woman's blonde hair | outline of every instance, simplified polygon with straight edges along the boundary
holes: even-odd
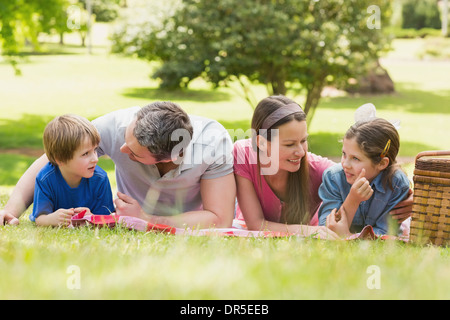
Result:
[[[289,172],[287,187],[287,201],[282,211],[281,222],[289,224],[308,224],[313,214],[309,206],[311,194],[310,191],[309,165],[306,152],[305,155],[301,160],[300,169],[295,172]],[[251,126],[254,133],[252,140],[253,147],[257,152],[258,166],[260,166],[259,151],[256,142],[256,136],[262,134],[269,142],[272,139],[271,130],[279,127],[284,124],[294,120],[299,121],[306,121],[306,115],[300,107],[299,111],[282,118],[269,127],[261,130],[266,119],[277,110],[288,105],[296,104],[293,100],[281,95],[279,96],[271,96],[264,99],[258,104],[254,112]]]
[[[43,136],[43,141],[45,152],[49,160],[53,165],[57,165],[57,161],[62,162],[70,161],[73,157],[76,150],[77,150],[87,137],[91,142],[94,147],[100,143],[100,135],[94,125],[86,119],[80,116],[71,114],[67,114],[54,118],[46,127]]]

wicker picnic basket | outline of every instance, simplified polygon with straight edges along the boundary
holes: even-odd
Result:
[[[428,243],[445,246],[450,245],[450,157],[450,151],[426,151],[418,154],[415,159],[414,182],[414,195],[410,233],[410,242],[417,243],[423,244]]]

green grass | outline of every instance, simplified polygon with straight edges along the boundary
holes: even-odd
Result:
[[[0,266],[5,276],[0,278],[0,298],[5,299],[278,299],[449,299],[450,269],[448,249],[433,247],[418,247],[397,242],[362,241],[342,242],[296,238],[260,239],[175,236],[171,235],[130,231],[120,227],[115,229],[97,229],[89,227],[78,229],[38,228],[23,218],[21,227],[0,227]],[[381,289],[371,289],[367,284],[372,273],[367,271],[370,266],[379,267]],[[67,285],[73,275],[69,266],[76,266],[80,272],[80,289],[74,289]]]
[[[16,183],[28,167],[34,162],[35,158],[27,156],[11,154],[0,154],[0,185],[4,186],[5,185],[9,186],[17,184]]]
[[[28,210],[18,227],[0,227],[0,299],[310,299],[450,299],[450,249],[430,246],[420,247],[396,242],[368,241],[336,242],[297,238],[257,239],[177,236],[129,231],[122,228],[110,229],[92,229],[37,228],[27,218]],[[230,89],[211,90],[203,81],[195,81],[190,89],[172,92],[158,89],[157,82],[148,78],[154,65],[142,61],[107,54],[107,41],[95,41],[93,55],[89,55],[76,44],[77,39],[70,35],[66,47],[48,43],[42,47],[47,53],[26,55],[20,66],[23,75],[15,78],[13,69],[5,63],[0,64],[0,97],[0,149],[42,149],[42,132],[49,119],[65,112],[77,113],[91,119],[115,109],[147,104],[156,100],[171,100],[180,104],[187,112],[217,119],[227,128],[247,130],[253,110]],[[419,61],[415,53],[422,48],[422,39],[410,40],[397,40],[394,44],[395,49],[383,62],[396,84],[396,94],[383,96],[353,96],[323,98],[309,129],[311,152],[335,158],[341,154],[339,140],[353,121],[353,112],[361,104],[372,101],[377,107],[379,117],[402,120],[400,132],[402,144],[400,155],[407,160],[404,167],[411,177],[413,166],[411,158],[421,150],[449,149],[450,97],[450,61]],[[36,157],[0,151],[0,209],[4,206],[14,185]],[[373,265],[379,267],[381,289],[369,290],[367,268]],[[66,285],[71,275],[67,269],[73,265],[79,267],[81,284],[80,290],[72,290]],[[100,166],[106,170],[115,189],[114,166],[110,159],[101,159]],[[254,86],[257,99],[266,97],[262,86]],[[106,25],[96,24],[105,33]],[[304,97],[300,96],[296,100],[302,103]]]

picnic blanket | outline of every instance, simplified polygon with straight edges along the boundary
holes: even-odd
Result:
[[[265,238],[284,237],[292,237],[290,236],[302,237],[302,235],[286,232],[261,231],[247,230],[245,225],[242,221],[234,220],[232,228],[213,228],[201,229],[179,228],[161,224],[154,224],[138,218],[128,216],[114,215],[97,215],[93,214],[87,215],[83,212],[72,217],[71,222],[71,227],[78,227],[88,225],[100,227],[108,227],[113,228],[118,224],[130,230],[135,230],[145,232],[161,232],[176,235],[209,236],[213,235],[220,236],[251,237],[261,237]],[[359,239],[366,240],[374,240],[378,239],[385,240],[399,240],[407,242],[409,240],[405,237],[388,236],[388,235],[379,236],[374,233],[372,226],[368,225],[359,233],[354,234],[344,240],[355,240]]]
[[[154,224],[138,218],[128,216],[112,215],[86,215],[82,213],[72,217],[71,222],[71,227],[78,227],[86,225],[91,225],[99,227],[108,227],[112,228],[118,225],[120,225],[131,230],[134,230],[146,232],[160,232],[178,235],[209,236],[208,235],[255,237],[285,237],[293,235],[286,232],[258,231],[252,231],[236,227],[228,228],[215,228],[201,229],[179,228],[161,224]]]

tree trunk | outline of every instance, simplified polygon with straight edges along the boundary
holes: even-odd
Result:
[[[275,69],[277,68],[272,68],[275,70],[269,77],[270,84],[272,92],[269,92],[270,95],[286,95],[287,89],[285,84],[286,80],[286,77],[284,73],[281,69],[282,68]]]
[[[85,43],[86,35],[82,33],[84,32],[80,32],[81,41],[81,45],[82,47],[86,47]]]
[[[284,79],[282,80],[276,80],[271,82],[272,89],[273,95],[286,95],[287,90],[286,88]]]
[[[321,81],[317,79],[307,91],[307,95],[305,104],[304,108],[304,112],[308,115],[307,120],[308,125],[310,124],[313,118],[316,108],[318,105],[325,82],[324,81],[325,77]]]
[[[442,4],[442,35],[445,37],[449,36],[448,35],[448,0],[444,0]]]

